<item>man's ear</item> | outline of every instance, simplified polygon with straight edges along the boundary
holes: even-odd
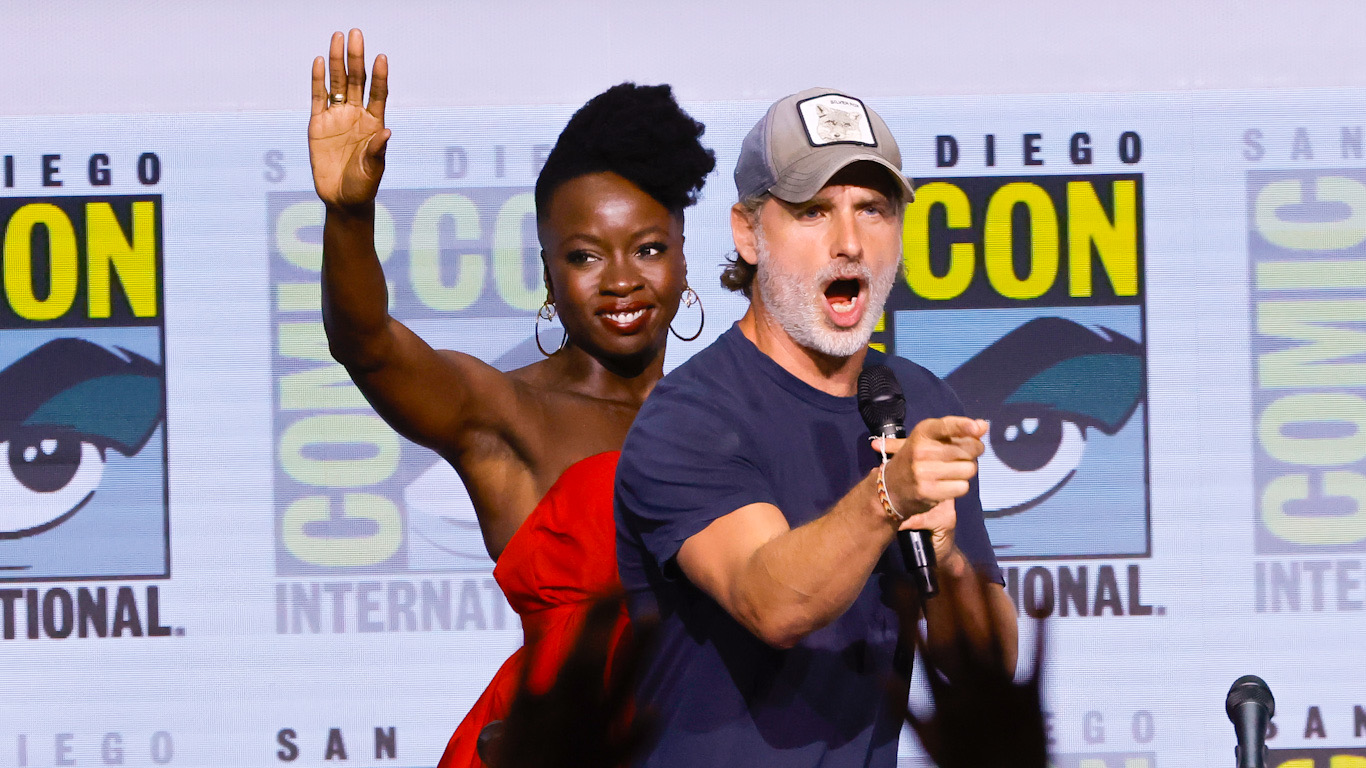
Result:
[[[750,265],[757,265],[758,235],[750,214],[739,202],[731,207],[731,223],[733,239],[738,257]]]

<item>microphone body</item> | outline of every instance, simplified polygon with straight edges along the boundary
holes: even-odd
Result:
[[[858,383],[858,407],[866,425],[873,436],[885,438],[905,438],[907,434],[904,423],[905,413],[904,395],[892,371],[884,365],[872,365],[861,371]],[[907,566],[914,576],[924,598],[934,597],[939,591],[936,573],[936,560],[930,532],[925,530],[898,530],[897,543]]]
[[[1265,739],[1269,724],[1275,710],[1274,699],[1266,683],[1259,676],[1247,675],[1237,679],[1232,685],[1226,698],[1226,712],[1235,729],[1237,744],[1235,748],[1236,768],[1266,768],[1268,755]]]

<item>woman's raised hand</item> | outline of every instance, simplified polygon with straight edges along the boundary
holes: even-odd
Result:
[[[328,207],[349,209],[366,206],[374,201],[384,167],[384,150],[391,133],[384,125],[384,113],[387,94],[387,59],[382,53],[375,58],[368,107],[364,103],[364,87],[366,79],[363,35],[359,29],[352,29],[347,38],[340,32],[333,33],[327,63],[320,55],[312,64],[312,101],[308,135],[311,165],[317,194]]]

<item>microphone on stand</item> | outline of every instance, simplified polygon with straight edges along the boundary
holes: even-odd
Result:
[[[867,366],[859,375],[857,395],[858,409],[869,430],[875,437],[890,438],[905,438],[905,397],[892,370],[884,365]],[[938,593],[935,556],[929,530],[898,530],[897,539],[904,561],[914,573],[923,597],[932,597]]]
[[[1246,675],[1234,681],[1226,697],[1226,713],[1234,726],[1237,740],[1235,755],[1237,768],[1267,768],[1268,750],[1265,741],[1269,723],[1275,712],[1274,699],[1268,686],[1259,676]]]

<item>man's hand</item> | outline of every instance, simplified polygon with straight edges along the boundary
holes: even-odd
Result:
[[[987,422],[958,416],[922,420],[905,439],[873,440],[873,449],[884,449],[892,457],[885,470],[887,488],[893,507],[906,518],[900,530],[931,530],[934,549],[941,567],[951,567],[950,559],[955,556],[954,539],[956,516],[953,500],[967,494],[970,480],[977,474],[977,457],[983,453],[985,447],[981,439],[989,428]]]
[[[310,158],[317,194],[330,209],[352,210],[373,204],[384,168],[384,150],[391,133],[383,124],[387,92],[387,58],[381,54],[375,60],[368,107],[364,105],[365,66],[363,37],[359,29],[351,29],[348,41],[339,31],[332,36],[327,63],[321,56],[314,60],[312,70],[312,102],[308,133]],[[331,100],[331,94],[344,94],[345,100],[339,103]],[[325,69],[330,70],[330,87],[327,82]]]

